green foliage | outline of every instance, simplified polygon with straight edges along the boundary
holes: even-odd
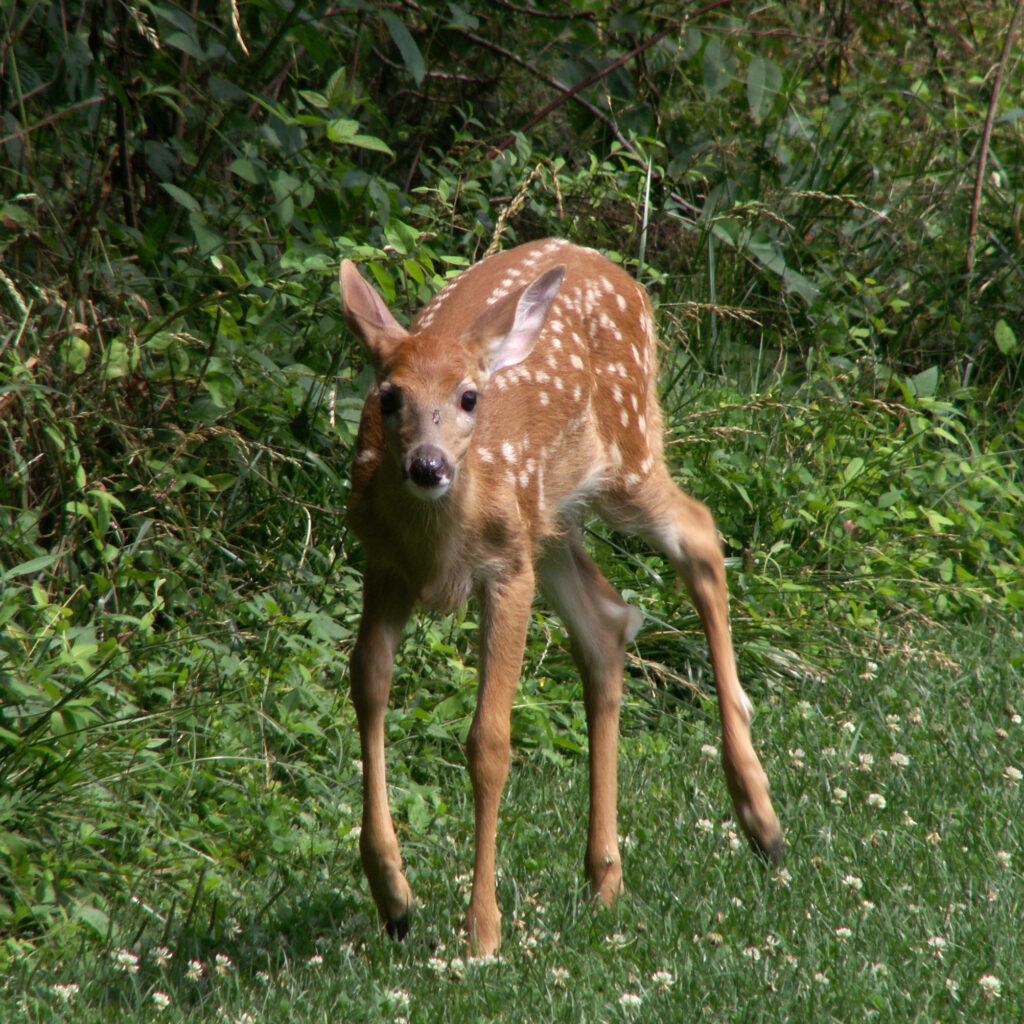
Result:
[[[208,1019],[221,996],[210,974],[195,988],[186,961],[220,949],[293,985],[282,1006],[313,977],[314,928],[346,928],[354,949],[324,956],[361,1005],[393,1013],[384,970],[431,978],[405,954],[377,946],[357,870],[358,750],[344,688],[348,645],[359,612],[360,558],[343,529],[347,460],[369,375],[343,327],[333,282],[340,256],[360,260],[401,316],[489,247],[554,233],[603,248],[638,274],[659,301],[670,455],[681,477],[716,510],[734,568],[734,632],[754,695],[839,699],[806,686],[868,648],[892,655],[923,629],[1013,631],[1023,599],[1020,204],[1024,166],[1017,80],[991,83],[1010,17],[1009,4],[895,4],[885,8],[728,4],[678,25],[679,6],[558,5],[534,14],[526,5],[285,3],[179,6],[88,3],[4,6],[0,67],[0,924],[6,956],[39,965],[110,946],[174,944],[171,974],[123,972],[106,959],[83,1000],[100,1016],[133,1015],[159,986],[173,987],[183,1018]],[[469,840],[465,785],[453,776],[473,708],[474,611],[412,628],[400,653],[388,747],[398,769],[392,800],[432,893],[447,888],[451,921],[460,913],[450,865]],[[662,567],[639,544],[598,541],[601,565],[649,618],[629,679],[637,791],[658,790],[664,703],[684,695],[698,741],[710,726],[700,634],[687,604],[657,584]],[[543,798],[521,816],[544,822],[556,765],[579,787],[585,732],[576,679],[557,625],[538,610],[513,731]],[[572,999],[524,954],[520,967],[545,995],[536,1015],[558,1016]],[[600,927],[566,901],[559,931],[580,930],[579,961],[603,946]],[[829,829],[819,793],[789,791],[790,820]],[[519,858],[542,874],[549,855],[529,828]],[[586,987],[567,1014],[603,1015],[608,1001]],[[947,735],[992,730],[950,707]],[[707,884],[754,886],[737,862]],[[46,993],[35,985],[31,1013],[45,1015]],[[801,1000],[827,997],[782,978]],[[657,747],[652,781],[639,753]],[[768,746],[798,745],[783,727]],[[247,985],[226,1000],[243,1012]]]

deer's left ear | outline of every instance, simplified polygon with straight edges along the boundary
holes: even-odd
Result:
[[[565,267],[559,266],[544,273],[523,289],[500,300],[480,315],[462,339],[464,343],[480,351],[482,366],[488,374],[493,374],[506,367],[518,364],[531,353],[565,275]]]

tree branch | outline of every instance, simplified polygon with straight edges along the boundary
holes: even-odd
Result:
[[[1015,28],[1017,19],[1023,5],[1024,0],[1017,0],[1007,30],[999,63],[997,67],[981,142],[973,194],[968,234],[965,264],[966,288],[970,290],[970,280],[973,269],[977,227],[984,176],[994,120],[1002,83],[1003,76],[1008,59],[1009,52],[1015,39]]]

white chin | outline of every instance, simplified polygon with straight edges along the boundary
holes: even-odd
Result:
[[[433,487],[424,488],[407,478],[405,484],[408,490],[418,499],[429,502],[435,501],[441,498],[449,491],[452,481],[450,480],[444,481]]]

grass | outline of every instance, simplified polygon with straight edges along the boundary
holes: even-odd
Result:
[[[8,944],[0,1012],[6,1020],[331,1021],[601,1021],[674,1019],[727,1020],[1016,1020],[1024,1013],[1024,876],[1021,838],[1024,692],[1010,663],[1022,639],[1016,625],[1000,621],[896,639],[849,656],[829,679],[804,678],[767,691],[750,681],[760,709],[754,724],[789,843],[786,868],[766,873],[736,835],[718,762],[714,705],[650,694],[642,677],[633,677],[623,719],[620,813],[628,894],[609,912],[590,907],[582,887],[586,770],[585,759],[538,746],[518,755],[503,806],[499,854],[505,946],[494,963],[469,960],[456,932],[466,900],[471,843],[471,803],[466,773],[417,740],[392,752],[392,782],[410,878],[422,903],[408,941],[395,945],[380,934],[359,868],[355,832],[319,837],[285,884],[273,873],[234,872],[214,921],[192,921],[182,907],[161,931],[143,905],[126,915],[119,946],[100,959],[90,943],[60,944],[20,960]],[[352,766],[339,766],[339,800],[353,802]],[[521,713],[527,715],[536,687],[526,684]],[[431,756],[437,770],[421,777]]]

